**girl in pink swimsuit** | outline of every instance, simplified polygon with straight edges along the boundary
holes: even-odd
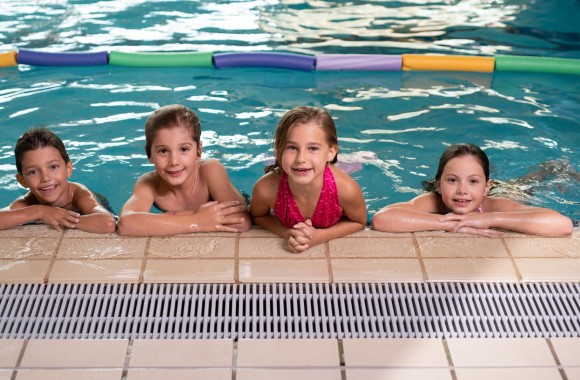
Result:
[[[366,205],[359,185],[346,173],[333,165],[337,162],[338,142],[334,121],[325,110],[313,107],[297,107],[284,115],[280,121],[275,133],[274,143],[275,163],[265,169],[265,174],[255,183],[251,200],[250,211],[256,224],[283,237],[287,243],[287,248],[293,252],[301,252],[315,245],[364,229],[367,219]]]

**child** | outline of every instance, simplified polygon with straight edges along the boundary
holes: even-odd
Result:
[[[408,202],[397,203],[383,208],[372,219],[372,228],[389,232],[403,232],[429,230],[442,230],[475,234],[494,237],[501,233],[490,228],[500,228],[530,234],[553,236],[569,235],[572,231],[572,223],[570,219],[550,209],[527,206],[506,198],[487,196],[492,183],[489,177],[489,163],[487,155],[477,146],[470,144],[450,145],[441,156],[437,173],[435,178],[436,190],[419,196]]]
[[[280,121],[275,133],[274,143],[275,163],[265,169],[265,174],[255,183],[251,200],[250,211],[256,224],[281,236],[286,240],[288,249],[293,252],[301,252],[315,245],[364,229],[367,219],[366,205],[360,187],[351,177],[333,165],[337,161],[338,145],[336,129],[333,119],[326,111],[312,107],[297,107],[284,115]]]
[[[18,173],[16,177],[19,183],[30,191],[18,198],[9,206],[0,211],[0,229],[4,229],[33,222],[49,224],[59,231],[65,228],[74,228],[97,233],[111,233],[115,231],[116,223],[113,215],[100,205],[95,196],[91,191],[81,184],[67,181],[72,173],[73,167],[63,143],[59,137],[46,128],[33,128],[22,135],[17,142],[15,149],[16,164]]]
[[[194,112],[182,105],[169,105],[158,109],[149,116],[145,124],[146,145],[145,150],[149,161],[155,165],[155,171],[144,174],[137,180],[132,194],[121,210],[118,223],[118,233],[122,235],[169,235],[182,233],[215,231],[244,232],[252,226],[244,199],[231,183],[223,165],[215,159],[201,160],[202,149],[200,120]],[[152,205],[161,210],[163,214],[155,214],[150,212]]]

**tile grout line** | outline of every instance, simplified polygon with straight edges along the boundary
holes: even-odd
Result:
[[[509,259],[516,274],[518,284],[523,282],[523,278],[515,260],[508,246],[503,237],[501,237],[501,241],[503,246],[507,253]]]
[[[125,356],[125,360],[123,365],[122,372],[121,380],[126,380],[128,375],[129,365],[131,357],[134,339],[128,339],[128,342]]]
[[[328,283],[330,284],[334,283],[333,273],[331,260],[330,255],[330,248],[329,243],[328,241],[324,243],[324,254],[326,258],[327,262],[328,279]]]
[[[457,380],[457,376],[454,365],[450,350],[448,344],[447,340],[446,338],[442,338],[442,342],[446,356],[448,362],[449,368],[450,373],[452,380]]]
[[[22,346],[14,368],[11,376],[11,380],[16,380],[17,378],[18,373],[18,369],[21,365],[24,355],[28,345],[29,340],[28,339],[24,340],[24,341]]]
[[[57,245],[53,254],[52,257],[51,261],[46,271],[45,275],[43,279],[43,284],[48,284],[48,281],[57,256],[63,241],[65,233],[61,231],[60,236]]]
[[[234,283],[239,285],[240,283],[239,268],[239,260],[240,252],[239,254],[240,246],[241,233],[236,233],[236,237],[234,241],[234,266],[233,277]]]
[[[236,339],[232,341],[232,374],[231,378],[232,380],[236,380],[237,378],[237,366],[238,346],[238,340]]]
[[[145,244],[144,253],[140,270],[138,279],[137,280],[137,284],[143,284],[144,280],[144,273],[145,271],[148,258],[148,254],[151,242],[151,237],[147,237],[146,243]]]
[[[568,380],[568,379],[567,375],[555,350],[552,343],[550,338],[546,338],[546,342],[557,366],[559,372],[562,378],[562,380]]]
[[[337,345],[339,357],[339,363],[341,375],[341,380],[347,380],[346,371],[346,365],[343,341],[342,339],[337,339]]]
[[[417,260],[418,260],[421,271],[422,276],[423,278],[423,282],[427,282],[429,281],[424,262],[421,254],[421,250],[415,233],[411,231],[411,236]]]

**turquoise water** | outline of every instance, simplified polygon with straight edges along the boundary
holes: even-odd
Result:
[[[580,166],[577,158],[580,145],[580,78],[575,76],[514,73],[475,74],[459,73],[433,73],[305,72],[269,69],[151,69],[114,67],[62,68],[20,66],[0,70],[0,205],[5,205],[25,191],[16,183],[13,146],[17,138],[31,126],[44,125],[54,130],[65,141],[76,168],[72,178],[107,196],[115,212],[124,204],[138,175],[152,169],[144,153],[143,123],[150,112],[163,104],[182,103],[197,111],[202,121],[204,156],[218,158],[226,165],[237,188],[248,194],[271,156],[271,139],[278,119],[287,109],[304,104],[326,107],[336,120],[339,133],[341,165],[361,184],[371,215],[386,204],[408,199],[421,192],[421,181],[433,177],[439,156],[447,144],[468,141],[483,146],[491,159],[493,178],[506,182],[544,168],[550,169],[544,178],[519,181],[507,191],[524,202],[554,208],[578,221],[580,217]],[[576,19],[580,6],[577,1],[533,2],[528,1],[398,2],[377,1],[357,2],[293,2],[289,5],[278,1],[186,2],[38,2],[0,1],[0,52],[19,47],[55,51],[119,50],[124,51],[287,51],[307,54],[324,53],[369,53],[376,54],[433,53],[487,55],[508,54],[580,58],[580,32]]]

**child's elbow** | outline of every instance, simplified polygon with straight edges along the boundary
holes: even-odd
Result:
[[[383,211],[376,214],[372,217],[371,222],[371,229],[388,232],[392,232],[394,229],[393,218],[389,218],[388,213]]]
[[[105,233],[113,233],[115,232],[117,228],[117,224],[115,219],[112,217],[110,218],[108,218],[106,222],[103,225],[104,234]]]
[[[136,232],[134,228],[131,223],[127,223],[127,222],[126,218],[120,217],[116,225],[116,230],[119,235],[124,236],[135,236]]]
[[[573,232],[573,223],[571,219],[566,217],[563,217],[564,220],[561,223],[561,235],[564,236],[568,236],[572,234]]]

